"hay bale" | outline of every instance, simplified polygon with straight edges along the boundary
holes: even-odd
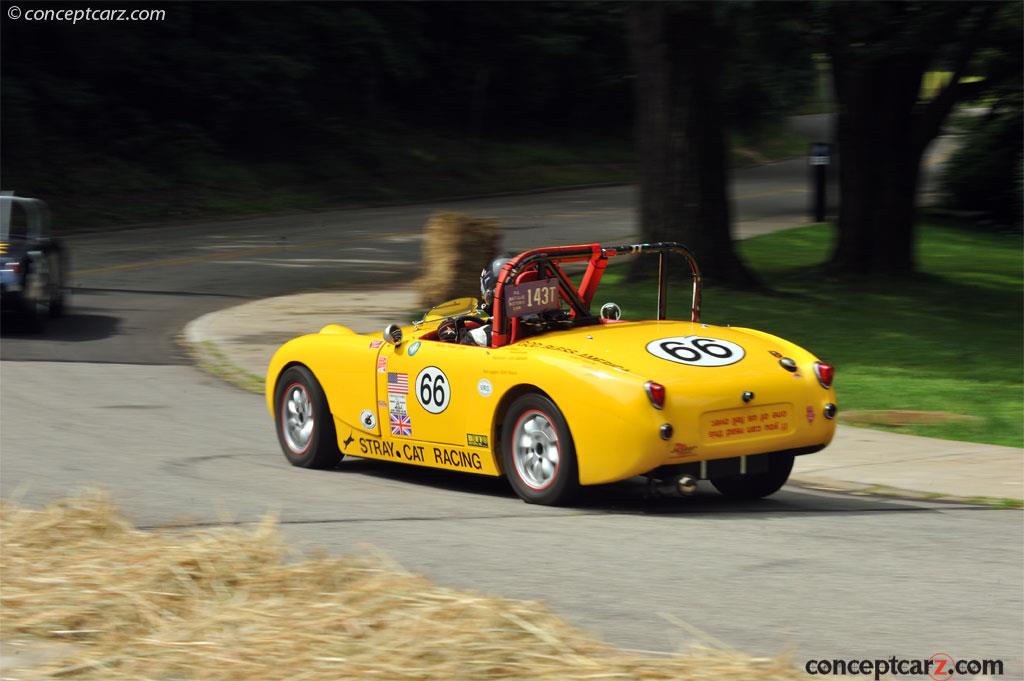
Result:
[[[62,500],[38,511],[0,502],[0,611],[6,657],[32,651],[34,662],[17,670],[17,678],[70,678],[83,680],[190,679],[197,681],[300,678],[306,681],[341,681],[371,678],[392,681],[489,681],[531,679],[538,681],[631,681],[800,681],[807,676],[783,657],[754,658],[732,650],[696,649],[669,656],[617,650],[565,622],[539,603],[516,601],[443,587],[403,570],[379,554],[344,558],[302,556],[285,546],[271,517],[252,527],[220,527],[140,531],[103,495]]]
[[[496,220],[479,218],[452,212],[440,212],[434,214],[426,225],[423,249],[423,274],[417,283],[421,303],[426,309],[456,297],[479,296],[479,276],[481,271],[499,252],[499,237]]]

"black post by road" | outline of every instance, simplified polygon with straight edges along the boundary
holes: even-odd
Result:
[[[827,170],[831,162],[832,152],[832,144],[816,142],[811,144],[811,152],[809,158],[809,162],[811,170],[811,215],[814,222],[822,222],[826,220],[827,200]]]

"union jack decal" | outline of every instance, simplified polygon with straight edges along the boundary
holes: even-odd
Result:
[[[390,420],[391,434],[399,436],[412,436],[411,420],[409,416],[405,414],[390,414]]]

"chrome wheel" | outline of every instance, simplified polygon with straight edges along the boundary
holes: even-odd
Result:
[[[285,439],[288,446],[294,453],[299,454],[304,453],[309,447],[315,424],[313,409],[307,390],[303,385],[297,383],[289,386],[285,392],[281,417]]]
[[[309,369],[300,365],[292,365],[282,372],[275,383],[275,417],[278,442],[288,462],[297,467],[313,469],[333,468],[343,459],[343,454],[331,411],[322,387]],[[351,435],[344,446],[352,443]]]
[[[523,414],[517,422],[513,435],[515,466],[520,477],[532,489],[543,489],[552,483],[556,476],[559,464],[559,444],[557,432],[547,415],[537,410],[531,410]]]

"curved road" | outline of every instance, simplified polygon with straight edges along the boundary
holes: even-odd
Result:
[[[286,466],[261,400],[193,369],[174,339],[187,320],[243,299],[318,288],[379,286],[417,271],[420,229],[435,206],[423,205],[81,235],[70,240],[76,268],[71,313],[38,338],[7,330],[1,346],[0,490],[4,498],[38,504],[91,484],[108,489],[142,526],[251,521],[267,511],[277,512],[290,538],[341,553],[368,542],[444,584],[545,601],[567,618],[622,646],[666,651],[707,636],[752,653],[775,653],[788,648],[798,663],[810,657],[930,657],[933,653],[1007,659],[1007,678],[1019,678],[1021,668],[1022,550],[1019,512],[826,494],[790,488],[759,504],[730,503],[707,491],[689,499],[648,499],[636,481],[595,489],[573,510],[521,504],[504,482],[349,459],[335,472],[305,471]],[[443,207],[502,218],[507,246],[627,238],[632,232],[633,188],[615,187],[447,203]],[[805,205],[802,162],[741,172],[736,192],[741,230],[757,230],[777,219],[792,223]]]

